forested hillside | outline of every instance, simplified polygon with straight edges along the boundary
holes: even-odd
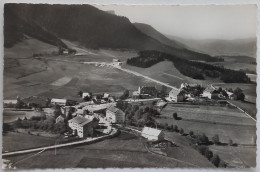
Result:
[[[63,44],[54,38],[66,39],[70,41],[77,41],[84,47],[97,49],[101,48],[124,49],[147,50],[155,50],[165,52],[182,58],[195,60],[216,61],[216,59],[208,55],[191,51],[187,49],[179,49],[179,47],[166,45],[155,39],[143,33],[139,30],[130,22],[128,18],[107,13],[89,5],[59,5],[37,4],[5,4],[5,24],[4,34],[5,36],[5,47],[10,47],[18,41],[22,39],[24,34],[28,35],[46,42],[48,41],[53,44]]]
[[[191,61],[184,59],[182,59],[176,56],[156,51],[141,51],[138,57],[135,57],[127,60],[127,64],[139,67],[146,68],[151,66],[159,62],[166,60],[173,62],[175,66],[183,75],[188,76],[194,79],[205,79],[205,77],[218,78],[227,83],[249,83],[251,82],[247,75],[244,72],[240,71],[236,71],[204,63],[200,62]],[[221,61],[224,60],[220,58],[217,60]]]

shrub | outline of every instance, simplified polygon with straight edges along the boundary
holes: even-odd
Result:
[[[229,145],[232,146],[233,144],[233,140],[231,138],[229,141]]]
[[[194,135],[194,132],[193,131],[189,131],[189,135],[192,136]]]
[[[211,160],[212,163],[217,167],[219,167],[220,159],[218,155],[214,155]]]
[[[212,151],[211,151],[208,149],[206,149],[204,153],[205,157],[209,160],[213,157],[213,155]]]
[[[212,138],[213,143],[215,144],[219,144],[219,138],[218,134],[215,134]]]
[[[178,126],[176,125],[173,126],[173,131],[178,132]]]
[[[181,128],[179,132],[179,133],[183,135],[184,134],[184,130]]]
[[[176,120],[178,118],[177,113],[173,113],[173,118]]]
[[[228,167],[227,166],[227,163],[222,160],[220,160],[219,167],[224,168]]]

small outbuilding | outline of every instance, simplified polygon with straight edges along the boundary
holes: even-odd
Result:
[[[141,133],[141,136],[148,139],[150,141],[164,140],[164,134],[162,130],[160,130],[148,127],[144,127]]]

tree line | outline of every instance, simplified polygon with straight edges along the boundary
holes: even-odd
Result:
[[[244,71],[237,71],[229,69],[225,69],[225,68],[201,62],[196,61],[192,61],[180,58],[176,56],[157,51],[151,50],[147,50],[149,51],[140,51],[138,57],[135,57],[127,59],[127,64],[143,68],[147,68],[152,66],[160,62],[167,60],[173,62],[174,65],[183,75],[196,79],[204,80],[206,75],[207,76],[213,78],[219,78],[223,81],[227,83],[249,83],[251,82],[249,78]]]

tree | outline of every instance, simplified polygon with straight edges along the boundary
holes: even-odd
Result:
[[[220,160],[219,156],[215,154],[212,158],[211,161],[216,167],[219,167]]]
[[[168,123],[165,123],[164,125],[164,129],[167,130],[168,128]]]
[[[71,119],[72,119],[73,108],[71,107],[70,106],[66,119],[67,117],[67,121]]]
[[[178,132],[178,127],[179,126],[175,125],[174,124],[173,131]]]
[[[220,160],[219,167],[224,168],[228,167],[227,166],[227,163],[222,160]]]
[[[189,131],[189,135],[192,137],[194,135],[193,131]]]
[[[229,141],[229,145],[232,146],[233,146],[233,140],[231,138]]]
[[[218,134],[215,134],[212,138],[213,143],[215,144],[219,144],[219,138]]]
[[[81,97],[82,97],[83,93],[82,91],[79,91],[77,95]]]
[[[176,112],[174,113],[173,114],[173,118],[176,120],[178,117]]]
[[[207,159],[210,160],[213,156],[212,150],[211,152],[209,149],[206,149],[204,154]]]
[[[123,94],[123,96],[122,94],[119,98],[120,100],[124,100],[128,98],[130,94],[129,90],[125,90]]]
[[[179,132],[179,133],[183,135],[184,134],[184,130],[181,128]]]

